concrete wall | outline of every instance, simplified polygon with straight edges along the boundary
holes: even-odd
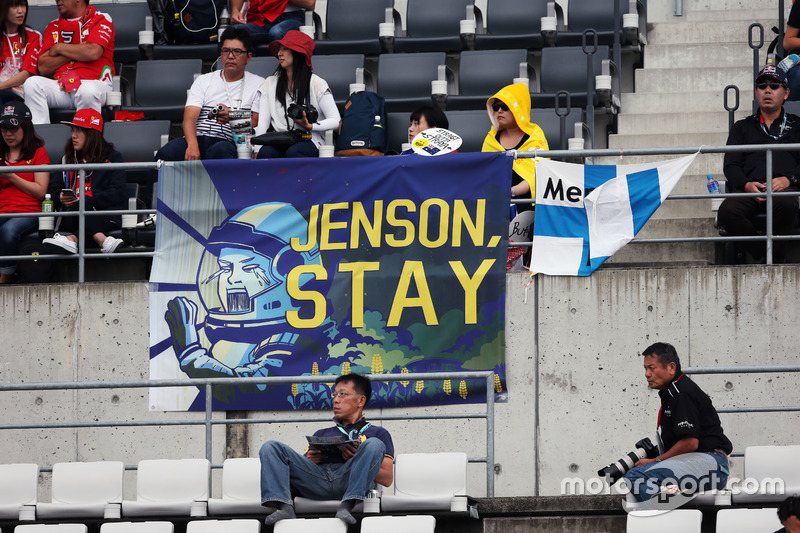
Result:
[[[656,339],[674,343],[686,366],[792,364],[797,362],[800,269],[789,267],[716,267],[688,269],[601,270],[588,278],[536,277],[531,284],[522,272],[507,276],[507,345],[508,403],[497,405],[495,483],[497,496],[560,494],[563,478],[591,478],[597,470],[629,450],[639,438],[653,435],[659,402],[644,382],[639,352]],[[147,379],[148,301],[147,283],[105,283],[101,284],[4,287],[0,292],[0,328],[3,332],[0,383]],[[160,428],[0,430],[1,462],[35,462],[47,466],[59,461],[118,459],[132,465],[144,458],[203,456],[204,448],[203,426]],[[200,414],[150,412],[145,388],[72,392],[37,391],[0,394],[1,424],[106,420],[144,420],[201,419]],[[696,379],[719,407],[797,405],[800,378],[797,374],[697,375]],[[399,452],[462,450],[473,456],[483,455],[485,430],[483,422],[459,421],[386,422]],[[748,445],[800,442],[798,414],[721,414],[724,427],[739,453]],[[302,449],[306,432],[319,424],[302,424],[302,418],[320,413],[299,413],[297,424],[252,426],[245,437],[249,450],[236,450],[255,456],[262,441],[275,437]],[[486,491],[484,465],[471,465],[469,493],[480,496]],[[215,428],[213,461],[221,462],[225,455],[225,429]],[[405,410],[391,409],[379,414],[451,412],[458,407]],[[44,475],[41,497],[49,501],[48,478]],[[132,473],[126,481],[127,497],[134,497]],[[276,413],[257,412],[246,416],[266,418]],[[741,474],[741,460],[734,460],[734,474]]]

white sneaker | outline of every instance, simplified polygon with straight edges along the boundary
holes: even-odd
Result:
[[[42,240],[43,244],[49,244],[61,248],[69,253],[77,254],[78,250],[77,243],[69,239],[64,235],[57,233],[56,232],[52,238],[46,238]]]
[[[118,239],[110,236],[107,236],[102,245],[101,252],[104,253],[113,253],[125,242],[121,239]]]

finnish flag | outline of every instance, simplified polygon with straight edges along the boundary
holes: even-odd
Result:
[[[631,240],[663,202],[698,154],[663,162],[620,166],[608,165],[582,165],[541,159],[536,165],[536,203],[531,272],[553,275],[589,275],[607,259]]]

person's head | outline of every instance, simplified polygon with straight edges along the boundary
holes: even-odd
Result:
[[[219,51],[221,64],[228,77],[233,76],[237,78],[243,74],[246,66],[252,58],[253,49],[251,37],[248,31],[241,27],[237,26],[230,26],[223,31],[220,38]]]
[[[0,20],[3,24],[2,28],[8,33],[12,33],[25,25],[27,17],[28,5],[27,0],[3,0],[0,4]],[[23,30],[20,34],[20,38],[23,39],[26,37]]]
[[[788,533],[800,533],[800,496],[792,496],[783,501],[778,508],[777,514],[780,521]]]
[[[410,124],[408,132],[408,138],[410,143],[415,136],[421,132],[431,128],[449,128],[449,123],[444,112],[437,108],[430,106],[422,106],[411,113],[410,118]]]
[[[333,396],[333,406],[334,416],[339,419],[344,419],[354,423],[360,417],[364,408],[371,398],[372,392],[371,382],[365,376],[358,374],[345,374],[340,376],[335,380]]]
[[[646,348],[642,353],[644,360],[645,376],[650,388],[662,390],[667,388],[674,379],[681,375],[681,366],[679,358],[675,349],[671,344],[665,343],[654,343]]]
[[[78,110],[71,121],[60,122],[71,127],[71,135],[65,146],[65,154],[68,161],[102,162],[105,154],[113,149],[113,146],[104,139],[102,134],[103,126],[103,120],[99,111],[90,108]]]
[[[34,156],[36,149],[44,145],[43,140],[36,134],[34,126],[31,120],[31,113],[28,107],[21,101],[15,101],[3,106],[0,115],[0,149],[4,158],[8,156],[11,149],[20,149],[20,159],[30,159]]]
[[[304,33],[296,30],[291,30],[280,40],[272,41],[269,45],[270,52],[279,60],[279,65],[275,72],[278,76],[278,82],[276,86],[276,95],[282,106],[286,108],[286,96],[290,78],[293,89],[293,100],[299,104],[308,104],[309,89],[312,70],[312,58],[314,47],[314,40]]]
[[[491,104],[491,108],[494,115],[498,131],[508,129],[514,129],[518,127],[513,113],[510,109],[507,103],[498,98],[495,98]]]
[[[56,6],[60,16],[67,19],[73,19],[81,17],[89,6],[89,0],[56,0]]]
[[[772,65],[768,65],[761,70],[756,77],[755,82],[755,91],[756,99],[762,112],[769,113],[774,113],[779,112],[783,104],[789,96],[789,90],[787,86],[787,73],[782,69]]]

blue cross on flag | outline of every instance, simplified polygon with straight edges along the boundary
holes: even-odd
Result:
[[[582,165],[541,159],[536,165],[536,202],[531,271],[552,275],[589,275],[607,259],[631,240],[663,202],[697,155],[691,155],[663,162],[620,166],[610,165]]]

